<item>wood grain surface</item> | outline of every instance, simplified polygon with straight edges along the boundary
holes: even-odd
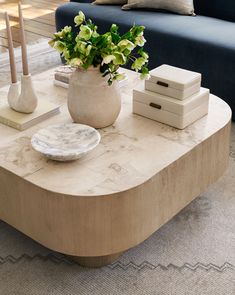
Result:
[[[26,38],[28,44],[34,43],[43,38],[50,38],[55,31],[55,11],[58,6],[69,1],[67,0],[52,0],[48,1],[44,0],[21,0],[25,22],[25,26]],[[1,0],[0,3],[0,52],[4,52],[8,49],[6,34],[6,29],[4,17],[4,12],[8,11],[13,34],[14,46],[17,47],[19,46],[20,38],[19,26],[18,21],[18,10],[17,6],[19,1],[17,0]]]

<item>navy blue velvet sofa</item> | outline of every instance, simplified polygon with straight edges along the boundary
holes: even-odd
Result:
[[[235,120],[235,0],[195,0],[195,9],[197,16],[184,16],[161,11],[137,10],[123,11],[120,6],[108,5],[91,5],[89,0],[78,0],[66,4],[59,7],[56,12],[56,22],[57,30],[61,29],[66,25],[70,25],[74,27],[73,20],[76,14],[81,10],[97,24],[101,33],[107,30],[113,22],[118,24],[122,33],[134,24],[142,25],[146,26],[145,37],[147,39],[146,48],[150,56],[149,68],[154,68],[164,63],[195,71],[201,72],[203,76],[203,86],[211,89],[211,92],[219,96],[229,104],[233,111],[233,120]]]

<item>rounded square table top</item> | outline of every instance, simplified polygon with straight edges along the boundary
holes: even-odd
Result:
[[[7,126],[0,124],[0,166],[34,184],[46,190],[58,193],[76,196],[95,196],[110,195],[131,189],[140,185],[149,180],[163,169],[192,150],[221,129],[231,120],[231,111],[229,107],[224,101],[213,95],[210,96],[209,111],[208,115],[197,121],[183,130],[179,130],[132,113],[132,90],[138,83],[143,83],[136,73],[126,70],[128,77],[128,81],[122,88],[122,110],[115,124],[99,131],[101,135],[101,142],[97,148],[82,158],[74,162],[62,163],[49,160],[32,149],[30,142],[31,136],[39,129],[55,123],[72,121],[67,110],[67,90],[53,85],[54,68],[34,77],[35,87],[38,93],[39,99],[46,99],[52,102],[61,103],[61,113],[27,130],[21,132]],[[0,89],[0,105],[5,102],[8,87]]]

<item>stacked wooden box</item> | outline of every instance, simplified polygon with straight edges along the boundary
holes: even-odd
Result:
[[[174,67],[167,65],[163,65],[150,72],[150,79],[145,81],[145,86],[143,86],[133,90],[133,113],[161,122],[180,129],[183,129],[195,121],[208,113],[209,97],[209,90],[201,87],[201,74]]]

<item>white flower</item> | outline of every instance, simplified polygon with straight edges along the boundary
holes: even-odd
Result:
[[[89,27],[85,25],[81,25],[79,34],[78,35],[79,37],[86,40],[86,41],[90,39],[92,35],[93,32],[92,31]]]
[[[144,46],[144,45],[146,42],[145,38],[143,37],[145,36],[140,36],[136,37],[135,41],[135,45],[140,46],[140,47]]]
[[[149,58],[149,56],[146,52],[142,51],[141,55],[147,62]]]
[[[118,74],[115,76],[115,80],[120,81],[125,79],[126,77],[126,76],[123,72],[122,74]]]
[[[122,50],[129,49],[127,50],[132,51],[135,47],[135,43],[134,45],[131,41],[124,39],[125,40],[121,40],[118,44],[118,45]]]
[[[113,55],[108,55],[104,57],[102,62],[102,66],[104,64],[108,64],[117,58]]]
[[[150,74],[141,73],[140,75],[140,79],[142,80],[146,79],[144,80],[148,80],[150,78]]]
[[[54,48],[55,42],[55,40],[53,39],[49,41],[48,44],[53,48]]]
[[[63,55],[67,61],[70,57],[70,53],[68,49],[66,47],[63,51]]]
[[[116,65],[124,65],[126,63],[127,59],[125,55],[119,52],[114,52],[115,59],[114,59],[113,63]]]
[[[66,46],[63,42],[59,41],[56,41],[54,44],[54,48],[60,53],[62,53],[66,47]]]
[[[85,20],[85,16],[83,12],[81,11],[79,11],[79,13],[74,19],[74,21],[76,25],[77,26],[81,25]]]
[[[144,64],[146,63],[146,59],[142,57],[139,57],[139,59],[138,57],[132,65],[131,68],[137,71],[141,69]]]
[[[95,29],[92,34],[92,37],[97,38],[99,36],[100,36]]]
[[[72,27],[70,26],[65,26],[63,30],[62,29],[63,34],[70,33],[72,31]]]
[[[88,46],[87,43],[83,41],[79,41],[79,40],[80,39],[76,38],[77,43],[74,49],[76,50],[74,51],[78,51],[84,55],[87,56],[89,55],[92,48],[92,45],[89,44]]]
[[[61,31],[57,32],[54,34],[55,38],[59,38],[60,39],[64,37],[66,37],[64,36],[68,33],[71,33],[72,29],[72,27],[70,26],[65,26]]]
[[[81,65],[82,63],[81,59],[77,58],[74,58],[70,60],[69,63],[72,67],[77,67]]]
[[[86,52],[85,53],[87,57],[89,55],[92,48],[92,45],[88,45],[86,48]]]

